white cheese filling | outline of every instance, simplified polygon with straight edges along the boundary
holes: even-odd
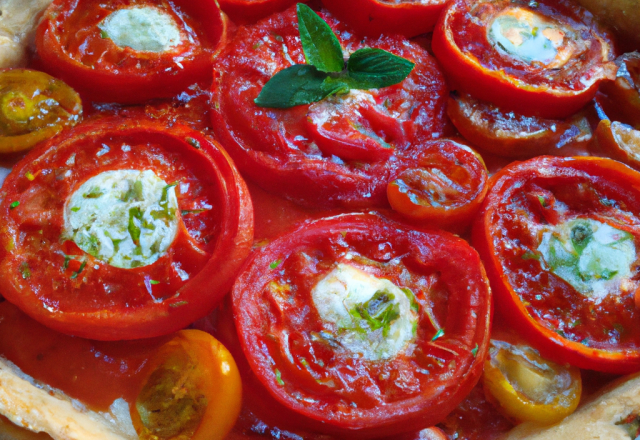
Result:
[[[178,229],[178,219],[176,214],[178,204],[173,184],[169,185],[157,176],[153,171],[119,170],[104,172],[88,180],[77,189],[68,200],[65,209],[65,236],[72,240],[85,252],[113,266],[126,269],[150,265],[159,259],[167,250],[175,239]]]
[[[417,314],[412,308],[412,293],[407,293],[387,279],[379,279],[361,270],[346,264],[340,263],[311,289],[313,302],[328,331],[332,333],[341,347],[349,352],[360,355],[367,360],[380,360],[394,357],[404,350],[415,337],[418,318]]]
[[[109,38],[118,46],[122,48],[128,47],[137,51],[154,52],[165,52],[181,44],[181,35],[179,26],[170,15],[154,7],[145,7],[135,7],[117,10],[105,18],[99,25],[103,38]]]
[[[631,267],[637,259],[634,240],[632,235],[601,222],[589,219],[575,219],[555,226],[552,230],[544,232],[538,250],[553,273],[568,282],[579,292],[586,296],[596,299],[600,299],[614,293],[620,293],[622,284],[631,277]]]
[[[541,63],[549,67],[556,67],[566,63],[572,53],[565,40],[566,30],[560,27],[559,23],[553,21],[544,16],[525,9],[516,7],[508,9],[495,18],[488,30],[488,38],[494,45],[499,47],[510,55],[529,64],[536,63]]]

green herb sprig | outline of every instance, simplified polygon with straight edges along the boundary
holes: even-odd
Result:
[[[353,53],[346,63],[340,42],[327,23],[307,5],[299,3],[297,7],[298,25],[301,43],[307,64],[296,64],[278,72],[267,82],[254,102],[260,107],[285,108],[316,102],[336,94],[346,94],[352,89],[364,90],[391,86],[404,80],[411,72],[415,66],[413,62],[381,49],[371,48],[360,49]]]

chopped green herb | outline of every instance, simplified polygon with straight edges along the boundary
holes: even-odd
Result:
[[[366,303],[357,305],[351,312],[352,316],[366,321],[370,330],[374,331],[382,328],[382,332],[383,338],[387,336],[392,322],[396,320],[400,315],[400,309],[398,304],[394,302],[395,296],[391,293],[384,290],[379,290]]]
[[[273,270],[279,267],[282,262],[283,261],[279,259],[271,263],[269,267]]]
[[[199,214],[203,212],[210,210],[208,209],[198,209],[194,210],[182,210],[181,213],[182,216],[190,215],[194,214]]]
[[[80,209],[80,207],[72,207],[71,210],[73,212],[78,212]]]
[[[31,272],[28,263],[24,262],[20,265],[19,271],[20,270],[23,279],[27,279],[31,277]]]
[[[188,302],[186,301],[178,301],[180,302],[173,303],[169,305],[170,307],[174,308],[183,306],[188,304]]]
[[[474,348],[471,351],[472,354],[474,358],[478,355],[477,354],[479,347],[477,343],[476,343]]]
[[[103,30],[101,30],[100,35],[102,39],[105,39],[109,38],[107,32]]]
[[[161,283],[160,282],[156,280],[150,280],[150,284],[152,285],[156,285]]]
[[[63,268],[66,269],[68,268],[71,257],[67,255],[65,255],[64,258]]]
[[[431,341],[435,341],[443,336],[444,336],[445,332],[444,329],[440,328],[441,329],[438,329],[434,336],[433,336]]]
[[[93,199],[101,197],[101,196],[105,194],[97,187],[93,187],[89,192],[84,194],[83,196],[84,198]]]
[[[411,305],[411,310],[417,313],[419,310],[419,305],[414,294],[410,289],[406,288],[402,288],[401,290],[403,291],[409,300]]]
[[[33,181],[35,178],[35,177],[31,172],[27,172],[26,171],[25,176],[29,181]]]
[[[542,196],[537,196],[539,202],[542,207],[546,207],[546,201],[544,197]]]
[[[135,208],[130,208],[129,212],[129,216],[128,231],[134,243],[138,246],[141,233],[140,226],[136,225],[135,218],[141,221],[142,213],[139,207],[133,207]]]
[[[15,201],[10,204],[10,209],[12,210],[19,206],[20,204],[20,202],[19,201]]]
[[[199,141],[193,138],[189,138],[191,137],[187,138],[186,139],[187,143],[193,147],[197,149],[201,149],[201,145]]]
[[[524,260],[540,260],[540,255],[531,251],[527,251],[520,257]]]
[[[276,378],[276,383],[277,381],[278,385],[283,386],[285,385],[284,381],[283,381],[281,376],[281,372],[277,368],[274,370]]]
[[[71,275],[71,279],[74,279],[78,277],[83,271],[87,264],[87,260],[83,261],[77,272],[75,272]]]

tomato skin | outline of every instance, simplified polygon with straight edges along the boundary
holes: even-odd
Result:
[[[432,48],[454,87],[466,92],[477,98],[523,114],[548,118],[564,118],[576,112],[593,98],[601,81],[613,76],[613,54],[609,37],[600,30],[581,8],[562,1],[558,2],[542,1],[538,3],[575,29],[589,35],[587,57],[590,61],[579,65],[565,66],[564,69],[581,73],[571,85],[564,85],[558,80],[547,80],[537,74],[545,71],[521,62],[508,62],[488,41],[485,30],[487,23],[483,22],[481,27],[472,23],[469,11],[474,8],[481,9],[486,2],[472,2],[468,0],[455,0],[450,3],[441,15],[433,35]],[[463,43],[468,46],[472,42],[483,49],[483,61],[459,45]],[[505,8],[513,3],[498,2],[500,8]],[[588,84],[583,84],[580,79],[584,79]]]
[[[421,222],[432,228],[440,228],[454,232],[463,232],[470,225],[484,198],[488,189],[488,177],[486,168],[482,159],[475,151],[463,144],[450,140],[430,143],[425,149],[415,156],[415,162],[403,170],[399,170],[394,180],[391,180],[387,187],[387,196],[393,209],[412,220]],[[443,180],[440,173],[450,182]],[[423,177],[422,172],[428,173]]]
[[[274,13],[284,10],[293,5],[300,2],[295,0],[219,0],[220,7],[229,17],[234,23],[241,24],[246,24],[253,23]],[[304,0],[301,2],[305,3],[309,0]]]
[[[640,169],[640,130],[636,130],[628,125],[615,121],[611,121],[607,119],[603,119],[599,123],[597,127],[594,140],[595,147],[607,156],[624,163],[632,167],[637,170]]]
[[[476,383],[485,354],[491,316],[491,299],[483,277],[483,270],[475,253],[460,240],[446,233],[421,233],[404,229],[398,224],[388,222],[373,214],[351,214],[323,219],[309,223],[258,250],[248,262],[234,286],[232,297],[235,326],[245,360],[236,357],[245,382],[246,400],[258,408],[256,414],[276,420],[284,426],[303,427],[315,431],[353,438],[369,438],[415,431],[438,422],[457,405]],[[303,262],[299,264],[293,255],[314,255],[328,252],[327,243],[342,239],[357,244],[351,244],[368,259],[380,251],[379,258],[386,260],[399,252],[410,252],[422,268],[437,268],[442,272],[450,293],[450,304],[458,311],[441,317],[448,331],[440,340],[448,347],[447,340],[458,340],[465,348],[455,357],[462,365],[453,378],[428,380],[417,394],[403,398],[401,393],[392,401],[381,404],[356,405],[357,410],[346,411],[338,393],[333,391],[311,391],[317,384],[311,384],[287,364],[282,354],[271,350],[268,333],[276,327],[283,330],[273,337],[286,333],[291,341],[291,355],[297,358],[297,341],[304,336],[286,320],[292,319],[312,332],[319,324],[299,321],[299,317],[274,317],[269,305],[272,300],[263,298],[262,290],[281,275],[292,280],[299,295],[306,295],[312,281],[299,279],[289,269],[308,273]],[[373,362],[372,365],[388,363],[395,372],[399,368],[417,368],[404,362],[405,354],[382,362]],[[367,363],[362,361],[351,367],[366,377]],[[297,309],[311,309],[309,316],[318,315],[306,301],[305,306],[291,305]],[[429,330],[428,340],[419,339],[418,345],[429,344],[434,332]],[[338,368],[332,361],[326,368],[327,375]],[[221,332],[230,333],[228,323],[221,323]],[[469,272],[462,273],[453,266],[469,268]],[[233,347],[235,336],[231,334],[227,345]],[[295,399],[295,393],[300,393],[309,400]],[[282,376],[274,375],[274,361]],[[415,268],[421,278],[429,276]],[[421,320],[419,327],[432,325]],[[471,285],[470,298],[464,292]],[[228,313],[223,312],[222,319],[228,321]],[[291,392],[282,383],[291,383]],[[317,346],[312,352],[320,356]],[[351,396],[356,390],[344,391]],[[329,261],[340,256],[330,255]],[[292,263],[285,261],[292,255]],[[472,351],[477,343],[478,351]]]
[[[585,147],[592,139],[592,134],[588,119],[581,112],[567,120],[548,119],[525,116],[506,111],[496,106],[486,102],[473,99],[470,95],[452,93],[448,101],[447,112],[453,123],[465,139],[485,151],[504,157],[527,158],[545,154],[561,155],[568,150]]]
[[[511,283],[510,274],[505,269],[505,257],[496,249],[506,238],[497,238],[497,231],[512,232],[497,223],[502,220],[499,212],[516,194],[523,193],[525,183],[546,176],[560,175],[569,180],[585,176],[595,176],[592,181],[603,182],[599,188],[606,188],[606,197],[613,197],[612,193],[624,198],[627,209],[636,205],[638,184],[640,186],[640,174],[623,164],[609,159],[590,157],[559,158],[542,156],[525,162],[515,163],[504,168],[490,179],[492,188],[485,199],[481,212],[474,222],[471,241],[483,260],[498,305],[497,314],[521,335],[545,357],[561,364],[569,364],[581,368],[621,374],[637,371],[640,366],[640,347],[632,348],[638,342],[628,341],[631,345],[618,348],[614,345],[609,349],[597,348],[567,339],[532,316]],[[578,200],[576,205],[582,208],[586,214],[603,208]],[[547,222],[553,224],[556,220],[548,217]],[[633,293],[625,301],[633,302]],[[521,240],[529,239],[522,233]],[[624,185],[624,190],[614,185]],[[636,189],[626,191],[630,186]],[[517,258],[514,252],[513,261]]]
[[[0,154],[8,154],[24,151],[54,136],[65,128],[69,128],[77,124],[82,116],[82,105],[80,97],[77,93],[63,82],[42,72],[25,69],[0,69],[0,86],[3,90],[0,108]],[[20,109],[13,107],[17,103]]]
[[[222,440],[232,428],[238,416],[241,406],[242,385],[237,367],[231,353],[218,341],[209,334],[199,330],[181,330],[172,336],[172,338],[156,351],[145,366],[140,379],[140,393],[137,404],[141,404],[140,400],[151,375],[170,365],[171,360],[178,358],[177,364],[181,366],[186,356],[187,367],[191,367],[186,379],[187,385],[196,388],[188,390],[202,395],[206,400],[206,408],[201,416],[202,419],[189,438],[191,440]],[[131,405],[130,409],[134,426],[139,435],[146,432],[136,405]],[[170,438],[183,438],[174,435]]]
[[[349,24],[362,35],[399,34],[409,37],[432,31],[440,13],[447,2],[443,0],[432,0],[427,2],[417,1],[404,1],[400,3],[392,1],[380,0],[349,0],[348,2],[339,0],[322,0],[323,5],[339,18]]]
[[[158,53],[138,51],[129,48],[121,49],[111,42],[104,48],[100,48],[105,58],[109,56],[122,57],[117,61],[91,60],[92,63],[103,62],[97,69],[77,58],[85,54],[84,50],[67,49],[65,45],[77,32],[88,38],[96,38],[93,34],[99,32],[96,19],[87,17],[104,15],[104,10],[117,10],[117,5],[129,6],[131,2],[111,0],[106,9],[98,1],[88,0],[72,3],[62,0],[55,0],[45,12],[44,17],[37,30],[36,47],[45,69],[54,76],[62,79],[91,100],[126,103],[138,103],[154,98],[172,96],[194,83],[211,77],[212,59],[226,42],[228,21],[214,0],[187,1],[179,0],[170,4],[175,13],[177,7],[195,20],[206,17],[201,23],[202,30],[196,33],[200,41],[188,43],[180,52]],[[135,0],[135,5],[155,4],[146,0]],[[84,27],[84,20],[88,21],[88,34]],[[136,67],[136,59],[138,67],[143,62],[144,68]],[[177,65],[173,58],[181,59]]]
[[[64,333],[100,340],[133,339],[163,335],[182,328],[210,311],[228,291],[242,263],[250,251],[253,237],[253,211],[247,188],[226,152],[217,144],[197,131],[178,125],[171,128],[146,120],[133,121],[117,118],[106,118],[79,125],[35,149],[15,166],[2,188],[3,202],[0,207],[6,222],[0,231],[0,263],[5,274],[0,281],[3,296],[39,322]],[[70,194],[72,183],[48,178],[53,162],[64,168],[66,154],[74,156],[73,170],[79,170],[80,157],[106,142],[155,143],[167,148],[153,155],[183,163],[164,170],[152,161],[144,163],[145,151],[138,152],[139,158],[114,149],[104,156],[103,167],[84,161],[78,179],[88,179],[86,168],[95,175],[106,169],[121,169],[141,163],[169,179],[172,173],[194,180],[190,187],[206,183],[202,196],[216,204],[215,211],[180,216],[179,232],[173,244],[157,262],[145,268],[119,269],[102,262],[77,249],[87,263],[81,276],[71,277],[60,260],[69,250],[57,243],[63,226],[61,197]],[[43,245],[31,238],[22,244],[16,237],[20,230],[26,230],[28,237],[43,230]],[[150,294],[149,278],[163,281],[153,289],[163,300],[156,302]],[[103,283],[115,286],[115,291],[105,301]],[[41,171],[32,183],[24,176],[36,168]],[[173,262],[183,265],[187,278],[179,271],[173,272]],[[200,231],[201,224],[203,237],[195,239],[188,230]],[[64,297],[53,286],[67,285]],[[192,209],[189,198],[185,197],[183,211]],[[55,192],[45,185],[59,185]],[[78,297],[70,303],[71,291]]]
[[[340,36],[344,50],[353,51],[362,47],[377,47],[407,58],[416,63],[414,70],[402,83],[373,91],[356,91],[309,105],[302,105],[287,109],[260,108],[253,101],[274,73],[295,63],[306,62],[299,40],[295,7],[272,16],[254,25],[241,28],[219,58],[212,88],[211,117],[215,135],[225,146],[244,175],[268,191],[307,206],[329,208],[341,207],[358,208],[375,206],[386,207],[386,187],[389,174],[402,161],[394,159],[371,161],[341,159],[323,152],[312,139],[312,135],[307,128],[308,118],[320,106],[331,107],[335,114],[348,113],[352,106],[367,104],[376,107],[375,114],[362,115],[372,126],[385,125],[377,113],[383,112],[399,120],[404,136],[399,136],[395,127],[390,134],[393,154],[397,156],[420,148],[424,142],[443,137],[450,129],[444,113],[446,86],[435,60],[421,47],[400,37],[372,38],[355,37],[350,29],[327,14],[322,15]],[[384,158],[389,150],[379,148],[374,158]],[[372,150],[365,148],[365,158]]]

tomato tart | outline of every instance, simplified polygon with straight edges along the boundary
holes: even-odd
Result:
[[[238,360],[247,388],[247,400],[260,411],[267,411],[285,424],[344,436],[370,438],[418,430],[436,423],[452,410],[476,383],[487,348],[491,315],[491,297],[484,271],[476,252],[462,240],[445,232],[417,233],[373,214],[347,214],[310,222],[259,249],[251,258],[232,290],[233,312],[236,328],[246,361]],[[236,360],[244,356],[236,350]]]
[[[105,340],[142,338],[170,333],[207,314],[227,292],[251,246],[253,217],[251,203],[244,182],[223,149],[197,131],[179,126],[169,128],[152,122],[105,118],[83,124],[42,145],[17,164],[3,185],[1,210],[4,220],[0,235],[0,265],[3,275],[0,286],[3,296],[36,319],[55,329],[75,335]]]
[[[602,158],[565,158],[539,157],[525,162],[509,165],[493,177],[493,185],[474,224],[473,242],[483,258],[496,300],[498,312],[549,359],[588,369],[620,373],[637,371],[640,366],[640,333],[636,324],[639,315],[638,252],[640,201],[640,174],[618,162]]]

